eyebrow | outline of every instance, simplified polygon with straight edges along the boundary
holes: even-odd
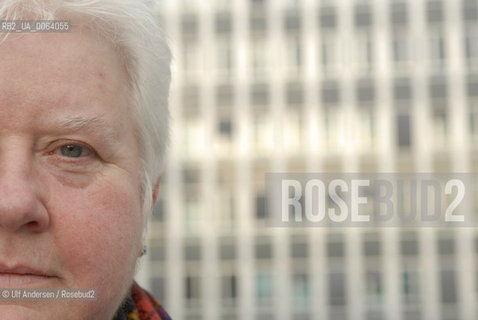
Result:
[[[117,131],[101,117],[95,117],[75,116],[64,118],[59,120],[56,125],[62,130],[75,131],[85,130],[94,133],[109,142],[117,142],[119,136]]]

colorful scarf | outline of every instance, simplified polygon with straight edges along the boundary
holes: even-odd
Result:
[[[165,311],[157,300],[135,282],[134,282],[129,294],[118,311],[113,320],[172,320],[170,316]]]

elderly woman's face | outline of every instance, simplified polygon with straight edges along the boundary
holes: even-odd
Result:
[[[22,37],[12,36],[0,46],[0,288],[97,288],[97,299],[93,301],[82,300],[0,301],[0,315],[3,320],[42,319],[111,319],[117,307],[128,290],[141,248],[142,217],[141,213],[139,148],[134,133],[133,122],[129,116],[127,75],[120,59],[112,47],[86,32],[75,32],[67,34],[30,34]]]

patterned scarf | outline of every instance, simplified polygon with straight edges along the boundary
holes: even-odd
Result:
[[[134,282],[129,294],[121,306],[113,320],[172,320],[170,316],[166,313],[158,301],[136,283]]]

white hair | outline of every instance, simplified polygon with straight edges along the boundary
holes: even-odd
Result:
[[[152,193],[161,171],[169,136],[169,121],[168,100],[171,77],[170,68],[171,54],[165,39],[164,35],[158,26],[153,11],[153,2],[146,0],[0,0],[0,20],[16,20],[29,19],[48,20],[77,18],[81,26],[91,29],[113,45],[124,62],[129,78],[132,92],[131,103],[133,117],[136,122],[137,138],[141,148],[142,171],[141,176],[141,190],[144,220],[147,221],[152,205]],[[73,29],[78,26],[72,25]]]

